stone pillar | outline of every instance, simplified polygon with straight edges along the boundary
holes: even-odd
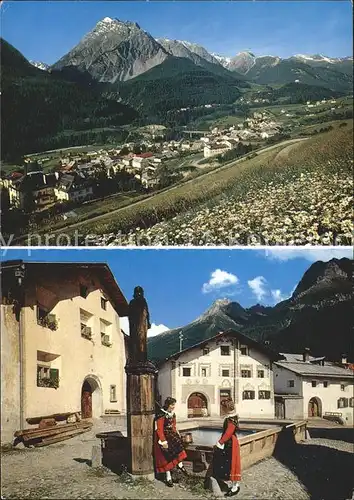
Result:
[[[128,470],[133,476],[142,477],[153,480],[155,478],[154,471],[153,443],[154,433],[155,401],[155,377],[158,370],[150,361],[142,362],[128,363],[125,369],[127,374],[127,433],[130,446],[129,466]]]

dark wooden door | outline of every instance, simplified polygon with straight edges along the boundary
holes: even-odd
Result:
[[[319,405],[317,399],[313,398],[309,401],[308,410],[308,416],[311,417],[318,417],[320,416]]]
[[[285,406],[284,401],[275,401],[275,417],[278,419],[285,419]]]
[[[200,393],[192,393],[188,399],[188,406],[189,414],[194,417],[200,417],[204,415],[203,413],[203,409],[208,407],[207,406],[207,401],[204,395]]]
[[[82,388],[81,401],[81,406],[82,418],[92,418],[92,390],[90,384],[86,381],[85,381]]]
[[[223,401],[231,399],[231,390],[227,389],[220,390],[220,416],[222,416],[226,415],[227,411],[225,407],[222,403]]]

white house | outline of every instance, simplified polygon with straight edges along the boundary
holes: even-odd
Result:
[[[207,144],[204,148],[204,157],[207,158],[213,156],[219,155],[227,151],[228,149],[228,147],[224,145],[212,144]]]
[[[239,141],[239,138],[237,137],[235,138],[228,138],[225,140],[224,140],[222,144],[224,144],[227,148],[231,150],[231,149],[236,148],[237,145]]]
[[[127,359],[126,340],[120,328],[120,318],[128,314],[128,304],[108,266],[100,263],[26,263],[22,261],[8,261],[1,264],[1,350],[2,354],[1,371],[1,408],[2,412],[1,443],[12,443],[15,431],[28,427],[29,418],[69,412],[81,412],[82,418],[99,418],[108,411],[126,412],[126,379],[124,368]]]
[[[348,367],[344,358],[342,365],[326,362],[324,358],[313,358],[307,351],[302,354],[282,354],[287,359],[274,363],[274,384],[276,408],[276,416],[280,418],[289,418],[336,417],[340,418],[343,424],[353,425],[354,389],[354,372]]]
[[[230,397],[235,401],[237,411],[241,417],[274,418],[274,400],[272,364],[275,359],[280,359],[279,355],[275,353],[263,345],[235,331],[221,332],[212,338],[185,349],[169,357],[159,364],[158,385],[159,396],[162,402],[168,396],[176,397],[178,418],[209,416],[217,417],[224,414],[221,402],[226,398]]]

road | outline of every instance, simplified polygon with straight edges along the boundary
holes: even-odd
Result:
[[[134,202],[127,206],[119,208],[108,213],[85,220],[77,223],[71,224],[56,230],[46,233],[51,235],[63,233],[62,234],[69,230],[81,229],[83,225],[94,222],[101,221],[105,218],[111,218],[112,215],[120,212],[128,207],[135,207],[144,203],[153,197],[157,197],[162,193],[170,192],[188,184],[195,182],[195,178],[191,179],[192,180],[187,181],[182,184],[178,184],[155,193],[150,196],[146,197],[142,200]],[[258,155],[272,150],[277,148],[298,142],[299,142],[309,139],[307,138],[299,138],[295,139],[289,139],[280,143],[255,151],[254,152]],[[248,154],[236,160],[232,160],[217,169],[218,172],[227,169],[243,160],[247,156],[251,153]],[[28,235],[12,239],[11,244],[23,242],[27,240]],[[207,177],[209,175],[215,174],[216,170],[214,169],[198,176],[198,179]],[[43,231],[38,231],[39,234],[43,234]]]
[[[93,500],[146,499],[150,500],[171,498],[181,500],[216,499],[212,493],[203,489],[203,482],[201,478],[194,477],[188,481],[175,470],[171,474],[180,481],[171,489],[160,481],[129,480],[129,477],[117,475],[108,468],[92,468],[92,448],[101,444],[95,434],[104,431],[120,430],[126,436],[125,427],[110,424],[97,420],[90,431],[65,441],[40,448],[14,449],[1,455],[1,488],[2,498],[11,499],[81,499]],[[267,499],[271,500],[350,499],[352,495],[353,481],[352,466],[354,457],[352,439],[353,430],[349,427],[336,429],[310,429],[310,439],[284,450],[277,447],[274,455],[242,471],[241,491],[237,496],[237,500]],[[184,463],[190,471],[191,463]],[[202,426],[206,423],[203,418]]]

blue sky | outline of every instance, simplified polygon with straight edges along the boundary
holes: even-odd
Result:
[[[336,1],[286,1],[230,2],[154,1],[150,2],[130,1],[89,2],[43,1],[37,2],[4,0],[1,9],[1,28],[2,36],[24,54],[26,58],[52,64],[77,44],[84,35],[94,27],[97,22],[107,16],[136,22],[155,37],[163,37],[200,43],[210,51],[231,57],[241,50],[250,50],[259,55],[276,55],[287,57],[298,53],[307,54],[321,53],[333,57],[347,56],[352,54],[352,6],[350,0]]]
[[[225,298],[238,302],[246,308],[257,303],[273,305],[280,300],[289,296],[311,263],[317,260],[327,261],[334,257],[352,257],[352,248],[304,248],[293,249],[284,247],[279,249],[260,250],[238,249],[231,250],[193,249],[160,250],[138,249],[134,250],[122,249],[84,249],[48,250],[38,249],[26,250],[14,249],[0,250],[0,260],[22,259],[26,261],[87,262],[104,262],[108,263],[119,285],[127,299],[131,300],[134,287],[138,285],[143,287],[148,301],[152,322],[156,325],[163,325],[172,328],[186,325],[205,311],[216,299]]]

